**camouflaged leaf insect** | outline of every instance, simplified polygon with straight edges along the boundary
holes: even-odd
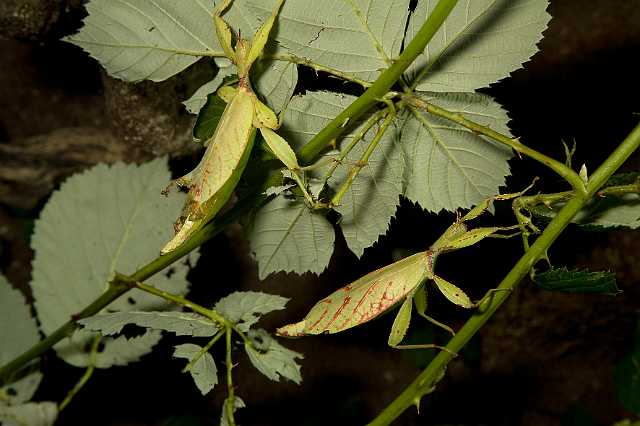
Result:
[[[234,48],[232,44],[231,28],[220,16],[231,4],[231,0],[225,0],[216,7],[213,14],[216,33],[225,54],[237,67],[239,81],[236,89],[226,86],[217,91],[219,95],[227,104],[212,138],[205,143],[206,151],[198,166],[190,173],[172,182],[188,189],[187,199],[180,216],[174,226],[177,234],[162,248],[161,253],[165,254],[174,250],[182,244],[214,217],[226,203],[237,185],[247,163],[254,141],[257,127],[279,146],[278,152],[284,153],[280,157],[287,167],[297,165],[293,151],[282,146],[284,139],[280,141],[269,132],[279,126],[276,114],[260,101],[254,93],[249,80],[249,73],[252,65],[262,52],[281,6],[284,0],[278,0],[271,15],[260,27],[250,42],[239,37]]]
[[[420,294],[422,283],[428,279],[433,281],[438,290],[452,303],[467,308],[472,308],[476,306],[460,288],[435,274],[434,270],[437,257],[441,254],[467,247],[491,236],[505,236],[498,232],[512,229],[515,227],[493,227],[468,230],[465,220],[477,217],[490,206],[490,202],[482,202],[478,207],[454,222],[428,250],[413,255],[372,272],[333,293],[316,304],[302,321],[277,329],[277,335],[293,337],[339,332],[371,320],[405,299],[395,320],[389,338],[389,345],[396,346],[402,340],[409,324],[411,312],[411,303],[414,298],[419,313],[434,323],[453,333],[451,329],[426,316],[423,312],[426,308],[426,294]],[[515,198],[519,194],[506,194],[499,199]]]

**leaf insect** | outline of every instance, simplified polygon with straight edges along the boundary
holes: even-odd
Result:
[[[250,69],[255,60],[261,55],[277,16],[284,0],[278,0],[270,16],[259,28],[250,42],[238,36],[234,48],[232,44],[232,34],[229,25],[221,18],[221,14],[228,8],[232,0],[225,0],[214,9],[213,18],[217,37],[225,54],[237,67],[238,79],[237,89],[225,85],[217,93],[227,104],[212,138],[204,144],[207,148],[205,154],[196,168],[186,175],[174,180],[164,192],[173,184],[188,188],[187,199],[180,216],[174,224],[176,234],[161,250],[161,255],[173,251],[215,216],[226,203],[237,185],[247,163],[255,139],[256,129],[260,129],[261,133],[269,148],[293,173],[294,178],[298,177],[297,171],[299,166],[294,152],[286,141],[273,131],[279,127],[279,121],[275,113],[259,100],[252,88],[249,78]],[[297,183],[302,183],[299,177]]]
[[[424,285],[428,280],[432,281],[440,292],[451,302],[465,308],[472,308],[477,306],[459,287],[437,275],[434,270],[436,261],[439,255],[473,245],[488,237],[512,237],[514,233],[508,234],[500,233],[518,228],[519,225],[504,227],[485,227],[469,229],[466,222],[476,218],[488,209],[493,201],[515,198],[522,193],[500,195],[484,200],[465,215],[457,219],[428,250],[410,256],[372,272],[339,289],[313,306],[302,321],[279,328],[276,333],[281,336],[296,337],[328,333],[333,334],[367,322],[377,317],[397,304],[402,303],[391,329],[388,341],[389,346],[400,348],[409,348],[405,346],[399,346],[408,328],[414,303],[419,314],[453,334],[451,329],[426,315],[426,289]]]

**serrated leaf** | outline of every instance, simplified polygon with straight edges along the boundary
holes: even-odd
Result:
[[[617,364],[614,373],[614,382],[618,401],[628,410],[640,416],[640,351],[637,350],[623,359]]]
[[[296,362],[296,358],[304,359],[302,354],[289,350],[281,345],[263,329],[249,331],[248,336],[252,343],[252,345],[245,343],[245,349],[250,360],[254,367],[271,380],[279,382],[281,377],[291,380],[297,384],[301,383],[302,379],[300,371],[301,366]]]
[[[236,72],[235,67],[231,66],[221,67],[217,69],[215,77],[210,81],[198,88],[190,98],[183,102],[182,103],[190,114],[198,114],[208,101],[210,95],[214,94],[223,82],[225,78]],[[206,138],[198,138],[204,140]],[[214,124],[213,128],[215,128]]]
[[[219,330],[216,324],[212,321],[204,316],[193,313],[179,312],[166,312],[157,311],[153,312],[119,312],[107,314],[101,314],[80,320],[79,322],[86,329],[99,332],[103,335],[112,335],[120,333],[125,325],[132,324],[156,330],[162,330],[171,332],[177,335],[187,335],[197,337],[205,337],[215,335]]]
[[[470,92],[506,77],[511,72],[519,68],[538,50],[536,45],[542,38],[542,33],[546,28],[551,17],[546,11],[548,0],[465,0],[458,3],[447,19],[429,43],[423,54],[419,56],[407,71],[410,82],[424,69],[428,69],[427,73],[417,86],[417,90],[445,92]],[[404,44],[410,42],[438,2],[419,0],[416,8],[410,17]]]
[[[624,194],[609,194],[605,196],[594,196],[574,218],[571,222],[579,225],[583,230],[600,230],[608,228],[623,227],[634,229],[640,227],[640,195],[636,193],[628,193]],[[609,187],[636,184],[640,179],[640,172],[629,172],[612,175],[602,188],[604,189]],[[565,203],[557,203],[551,208],[543,204],[537,205],[530,209],[533,215],[544,220],[551,220]]]
[[[555,268],[541,273],[537,273],[535,277],[535,283],[544,290],[565,292],[570,293],[594,293],[612,295],[620,293],[616,283],[615,274],[611,272],[594,272],[586,270],[569,270],[565,267],[560,268]]]
[[[380,74],[381,70],[389,66],[388,60],[397,56],[400,50],[408,12],[409,0],[366,0],[315,2],[310,2],[303,0],[287,0],[280,11],[278,28],[274,39],[295,55],[309,60],[323,66],[337,69],[362,79],[372,81]],[[247,11],[263,19],[270,14],[274,1],[254,0],[245,0]]]
[[[139,166],[118,163],[111,166],[99,165],[67,179],[51,197],[35,224],[32,246],[35,251],[32,286],[36,309],[42,331],[48,335],[102,294],[116,271],[126,274],[131,273],[158,256],[157,248],[172,237],[172,222],[179,214],[184,197],[181,193],[162,198],[160,191],[171,178],[165,159],[158,159]],[[97,355],[97,366],[104,369],[112,365],[123,365],[147,353],[160,337],[160,333],[150,332],[143,336],[130,340],[104,338],[105,349]],[[173,264],[165,271],[148,280],[149,284],[175,294],[184,293],[189,285],[186,279],[189,263],[195,263],[197,256],[190,256],[183,261]],[[85,349],[94,334],[79,330],[70,338],[62,341],[54,347],[60,356],[71,365],[85,366],[88,358]],[[158,310],[167,305],[154,296],[135,289],[108,306],[107,312],[138,310]]]
[[[268,294],[260,292],[247,291],[245,292],[235,292],[219,300],[213,308],[227,319],[237,325],[239,330],[245,332],[254,324],[259,320],[261,316],[276,310],[283,310],[289,299],[281,296]]]
[[[183,2],[168,0],[141,1],[133,0],[91,0],[86,7],[88,14],[80,31],[65,40],[81,47],[102,64],[110,75],[129,81],[137,81],[148,79],[155,81],[162,81],[178,73],[197,61],[199,57],[222,51],[220,47],[212,24],[213,0],[202,0]]]
[[[259,278],[264,279],[271,273],[281,271],[303,273],[308,271],[319,275],[328,265],[333,249],[335,236],[332,226],[323,215],[312,210],[299,200],[285,198],[282,194],[269,202],[258,211],[248,231],[248,238],[253,252],[258,262]]]
[[[58,412],[57,404],[50,402],[43,402],[39,403],[30,403],[12,406],[7,406],[0,403],[0,423],[3,426],[52,426],[57,418]]]
[[[364,166],[336,209],[342,216],[339,224],[349,247],[359,258],[363,253],[365,248],[370,246],[387,231],[391,218],[394,214],[402,191],[404,159],[397,129],[391,125],[382,137],[378,146],[369,159],[368,165]],[[288,107],[282,134],[292,146],[300,148],[357,98],[353,96],[326,92],[308,92],[303,96],[294,97]],[[365,135],[364,140],[358,143],[338,168],[328,183],[336,190],[358,161],[375,135],[376,126]],[[355,126],[341,138],[340,146],[345,147],[361,129],[361,125]]]
[[[594,198],[574,217],[573,222],[580,225],[588,227],[607,228],[623,227],[635,229],[640,228],[640,194],[634,193],[631,193],[620,196],[609,196],[602,198]]]
[[[460,207],[467,208],[499,192],[499,187],[505,184],[505,177],[509,172],[508,160],[512,155],[509,149],[482,138],[471,131],[447,120],[416,111],[407,114],[402,131],[401,141],[405,155],[406,166],[405,171],[405,196],[430,211],[437,212],[444,210],[452,211]],[[448,94],[425,93],[421,95],[442,108],[459,113],[472,120],[480,122],[503,134],[510,134],[507,125],[508,118],[504,110],[489,96],[478,94]]]
[[[22,293],[18,290],[13,288],[4,276],[0,273],[0,343],[0,366],[5,365],[40,341],[40,337],[35,319],[31,317],[30,310]],[[38,372],[34,372],[0,388],[0,401],[5,401],[11,405],[29,401],[39,385],[42,375]]]
[[[177,358],[184,358],[191,362],[196,357],[200,357],[191,364],[191,368],[188,370],[200,392],[204,395],[211,391],[218,382],[217,373],[217,369],[213,358],[209,352],[202,352],[203,348],[194,344],[182,344],[176,346],[173,356]]]
[[[226,407],[230,398],[226,398],[223,404],[220,422],[220,426],[229,426],[229,420]],[[245,408],[246,406],[244,402],[240,397],[234,396],[233,409],[234,413],[240,408]]]

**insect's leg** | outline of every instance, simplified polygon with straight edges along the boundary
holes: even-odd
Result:
[[[404,350],[427,349],[438,349],[447,352],[455,357],[459,355],[454,352],[443,346],[438,345],[434,344],[417,344],[415,345],[401,345],[391,346],[392,348],[397,349]]]
[[[499,289],[492,289],[488,290],[486,294],[478,301],[473,303],[473,307],[478,307],[482,305],[488,299],[492,298],[494,294],[495,293],[505,291],[511,292],[514,289],[501,289],[497,288]]]
[[[438,321],[422,312],[418,312],[418,314],[430,322],[434,325],[441,328],[449,333],[453,336],[455,336],[455,334],[454,330],[450,327],[443,323]]]
[[[232,46],[232,41],[231,30],[228,24],[221,18],[221,14],[229,7],[231,0],[224,0],[213,10],[213,19],[217,37],[220,44],[225,54],[232,62],[236,63],[236,56]]]

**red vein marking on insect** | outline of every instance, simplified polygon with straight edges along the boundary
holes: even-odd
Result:
[[[336,311],[331,319],[323,328],[327,329],[338,319],[342,312],[345,308],[350,302],[351,301],[351,297],[350,296],[346,296],[343,301],[339,308]],[[340,331],[340,328],[336,329]]]
[[[310,332],[324,319],[328,312],[328,306],[322,313],[319,317],[318,320],[309,326],[308,329]],[[329,297],[318,302],[318,306],[321,303],[331,304],[331,300]]]
[[[360,307],[363,303],[375,289],[376,287],[380,282],[378,281],[374,281],[360,299],[356,305],[353,310],[353,314],[358,314],[358,311]],[[369,319],[372,317],[367,317],[368,311],[365,311],[360,317],[360,322],[365,322],[361,319],[366,318],[364,319]]]

